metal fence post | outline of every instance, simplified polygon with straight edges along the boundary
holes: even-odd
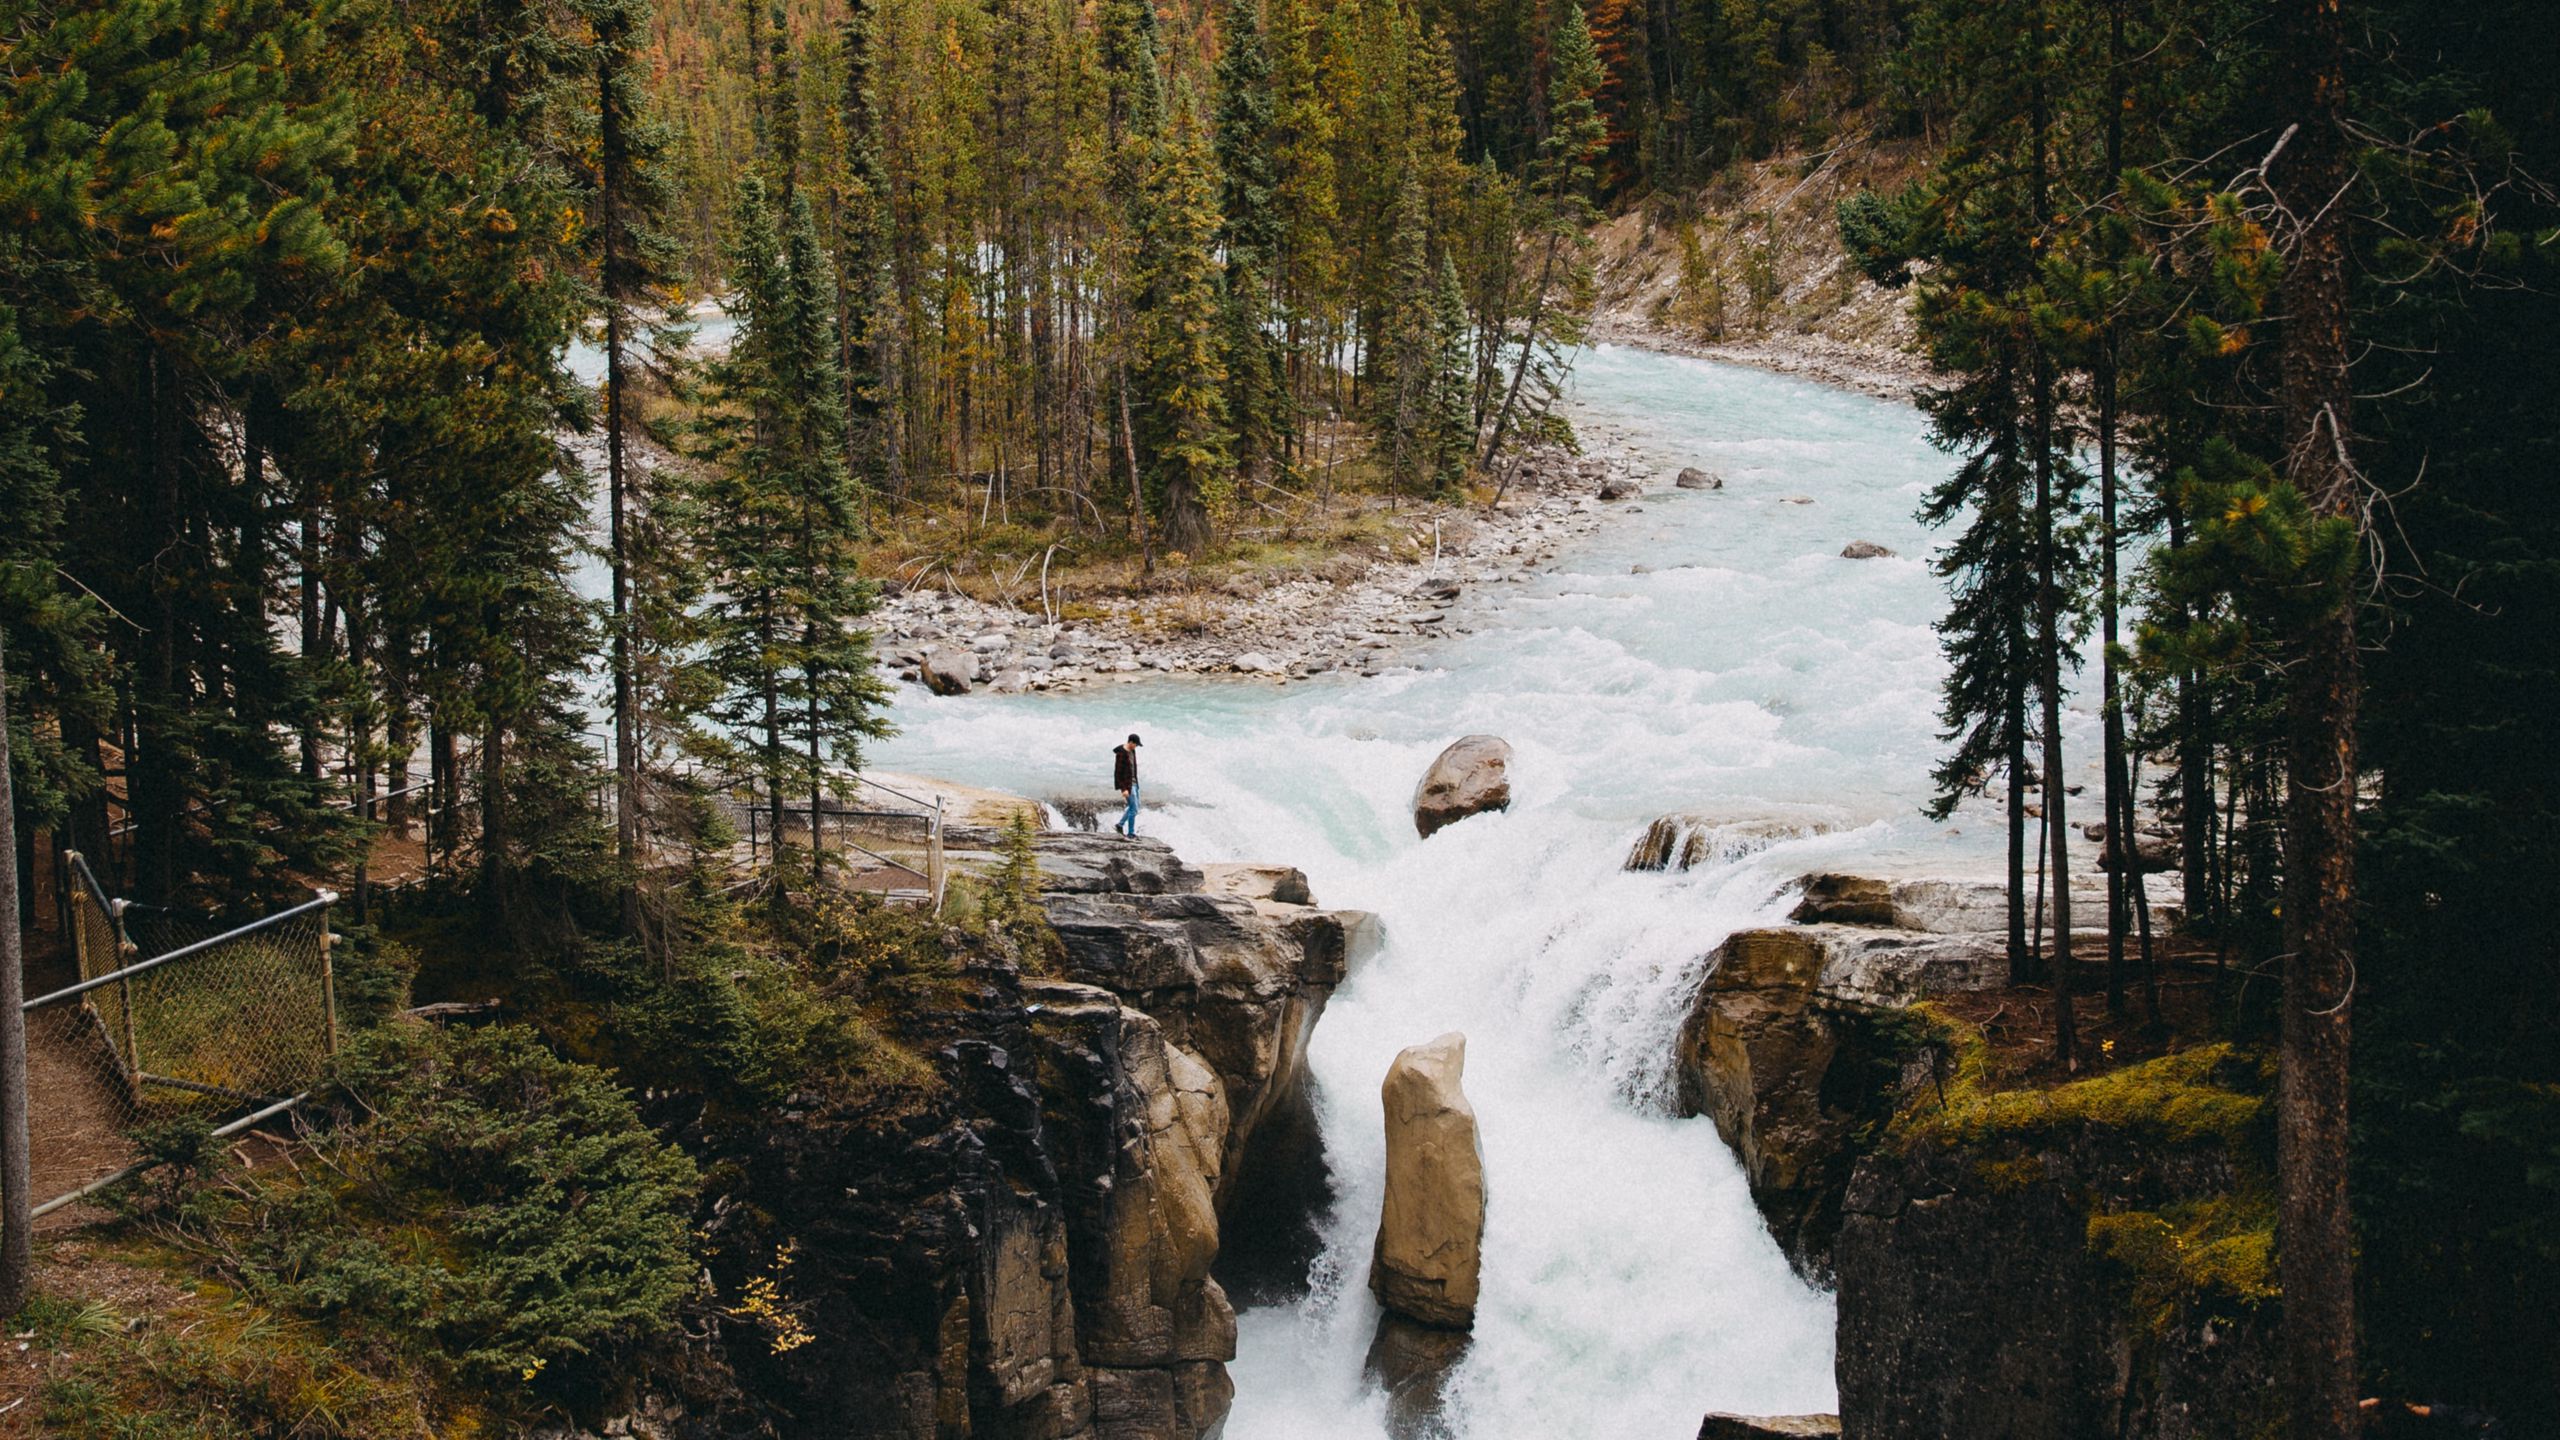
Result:
[[[320,910],[318,919],[326,1053],[334,1057],[339,1047],[338,1017],[334,993],[334,972],[333,951],[338,938],[331,929],[328,910],[325,906]],[[325,900],[334,900],[334,893],[323,889],[315,892]]]
[[[125,917],[129,902],[122,898],[106,902],[106,907],[115,924],[117,941],[116,968],[120,977],[117,984],[128,1082],[138,1088],[142,1071],[138,1047],[138,1035],[130,980],[121,976],[138,952],[137,946],[128,933]]]
[[[934,913],[939,913],[943,905],[946,876],[944,798],[937,791],[934,796],[934,809],[929,846],[929,864],[932,871],[931,882],[933,892],[931,902]]]

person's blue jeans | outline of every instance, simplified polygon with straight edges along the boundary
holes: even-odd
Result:
[[[1140,791],[1138,786],[1133,784],[1126,793],[1127,797],[1126,809],[1120,821],[1115,825],[1115,829],[1131,837],[1135,837],[1140,799]]]

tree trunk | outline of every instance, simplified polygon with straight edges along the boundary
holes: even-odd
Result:
[[[151,599],[142,663],[135,668],[135,742],[125,757],[136,888],[153,903],[169,904],[178,879],[177,851],[183,822],[184,778],[176,749],[182,706],[179,690],[180,579],[168,571],[184,548],[178,434],[182,422],[180,388],[166,361],[156,356],[149,363],[151,470],[145,541],[150,558],[142,578]]]
[[[782,866],[784,803],[782,787],[783,772],[780,699],[777,686],[768,671],[762,694],[762,759],[767,791],[771,863],[774,876],[773,894],[777,905],[783,899]]]
[[[27,1300],[32,1264],[32,1207],[28,1077],[17,865],[17,840],[7,721],[5,654],[0,654],[0,858],[0,922],[0,1316],[14,1316]]]
[[[2348,1200],[2348,1069],[2355,940],[2356,722],[2360,683],[2355,607],[2343,601],[2302,633],[2289,684],[2283,977],[2278,1100],[2278,1233],[2285,1379],[2295,1440],[2349,1434],[2357,1421],[2353,1235]],[[2352,177],[2345,133],[2345,40],[2338,0],[2295,0],[2289,5],[2292,106],[2302,128],[2270,182],[2301,227],[2288,262],[2285,285],[2281,408],[2289,480],[2323,518],[2360,520],[2360,486],[2348,459],[2350,404],[2346,211],[2342,192]]]
[[[298,545],[299,651],[306,675],[313,672],[326,655],[321,633],[321,544],[319,536],[320,501],[317,483],[306,478],[301,488]],[[317,783],[321,773],[320,732],[323,708],[316,705],[307,710],[299,730],[299,761],[304,780]]]
[[[506,872],[506,811],[504,801],[505,761],[505,723],[493,715],[487,722],[479,756],[480,864],[481,900],[485,917],[494,923],[505,919],[506,906],[501,895]]]
[[[625,315],[618,289],[621,239],[619,212],[627,158],[621,112],[614,96],[618,48],[608,44],[599,50],[600,146],[599,202],[606,369],[604,397],[609,513],[610,609],[615,781],[615,825],[622,928],[626,936],[639,937],[642,925],[639,885],[639,766],[630,609],[625,433]]]
[[[2067,848],[2067,795],[2060,721],[2061,650],[2053,454],[2055,421],[2054,384],[2050,359],[2041,341],[2032,338],[2036,452],[2033,459],[2037,534],[2037,642],[2040,654],[2043,734],[2042,786],[2050,858],[2052,935],[2048,958],[2056,1012],[2056,1059],[2067,1070],[2077,1069],[2076,1024],[2072,999],[2071,913]],[[2046,226],[2046,102],[2042,65],[2044,14],[2038,6],[2031,43],[2038,47],[2032,91],[2032,216],[2035,234],[2041,238]]]
[[[1521,349],[1479,462],[1480,467],[1490,468],[1507,436],[1517,407],[1517,403],[1547,310],[1547,294],[1562,241],[1551,227],[1521,344]]]
[[[2036,979],[2034,961],[2029,942],[2026,885],[2026,734],[2025,689],[2022,678],[2012,675],[2005,719],[2007,742],[2007,946],[2010,984],[2026,984]]]
[[[2104,811],[2115,862],[2107,871],[2106,1006],[2111,1017],[2124,1013],[2129,878],[2138,871],[2133,800],[2126,777],[2125,731],[2116,661],[2119,638],[2119,597],[2117,491],[2117,363],[2115,327],[2111,316],[2102,327],[2094,379],[2100,460],[2102,577],[2101,582]],[[2121,164],[2123,98],[2120,62],[2123,39],[2122,0],[2109,0],[2108,93],[2103,186],[2112,196]]]

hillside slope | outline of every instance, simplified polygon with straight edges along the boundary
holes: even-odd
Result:
[[[1877,394],[1906,399],[1923,376],[1905,292],[1886,291],[1860,275],[1842,250],[1834,217],[1839,200],[1861,188],[1889,189],[1904,183],[1928,164],[1926,146],[1916,139],[1871,140],[1872,130],[1857,130],[1823,151],[1794,150],[1728,170],[1691,196],[1652,200],[1611,218],[1597,229],[1599,294],[1593,338],[1698,354],[1797,373]]]

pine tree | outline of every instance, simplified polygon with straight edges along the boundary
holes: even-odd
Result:
[[[1475,431],[1473,399],[1476,358],[1463,291],[1453,257],[1444,251],[1441,257],[1432,315],[1435,345],[1431,381],[1425,409],[1425,425],[1433,453],[1429,487],[1436,496],[1452,492],[1465,482],[1474,454]]]
[[[2336,576],[2291,635],[2287,704],[2284,936],[2277,1127],[2278,1248],[2285,1301],[2282,1338],[2291,1434],[2301,1440],[2344,1434],[2359,1423],[2353,1224],[2348,1202],[2349,1056],[2358,921],[2356,875],[2360,666],[2357,610],[2347,591],[2352,569]],[[2334,0],[2298,0],[2284,8],[2288,59],[2279,71],[2289,118],[2301,128],[2288,158],[2268,177],[2296,229],[2288,238],[2279,398],[2288,485],[2332,537],[2361,529],[2368,489],[2353,460],[2348,210],[2339,202],[2355,171],[2347,109],[2346,22]]]
[[[630,346],[635,339],[653,352],[668,349],[670,338],[641,312],[665,310],[673,293],[674,244],[656,226],[669,201],[665,170],[668,136],[648,112],[634,53],[650,21],[648,0],[607,0],[592,15],[597,85],[594,248],[606,367],[602,399],[607,471],[610,667],[612,671],[617,860],[626,873],[623,888],[624,929],[636,935],[641,927],[642,750],[637,675],[640,663],[631,589],[638,524],[634,509],[648,503],[637,493],[626,443],[634,421]]]
[[[891,430],[881,401],[888,382],[893,325],[887,252],[890,239],[888,189],[877,95],[880,22],[874,0],[854,0],[841,29],[843,189],[831,202],[839,217],[833,252],[837,274],[837,304],[847,432],[847,466],[858,484],[875,494],[892,483]]]
[[[1605,79],[1579,3],[1570,5],[1556,32],[1543,135],[1525,184],[1530,211],[1525,228],[1538,237],[1540,256],[1529,284],[1509,382],[1495,407],[1480,463],[1490,466],[1526,413],[1543,417],[1561,389],[1565,353],[1580,343],[1591,281],[1589,230],[1597,220],[1595,163],[1606,146],[1607,130],[1596,104]]]
[[[1232,495],[1233,465],[1223,386],[1227,377],[1219,343],[1221,295],[1215,245],[1220,222],[1214,159],[1188,88],[1178,91],[1173,124],[1150,176],[1136,258],[1138,353],[1130,384],[1138,409],[1139,447],[1166,547],[1194,557],[1205,556]]]
[[[1281,336],[1274,332],[1272,306],[1274,268],[1282,238],[1273,139],[1276,119],[1272,69],[1255,0],[1225,0],[1221,12],[1223,49],[1217,70],[1216,159],[1222,179],[1220,245],[1226,257],[1223,356],[1227,377],[1225,392],[1234,432],[1237,465],[1244,474],[1266,478],[1286,449],[1294,419],[1287,399]]]
[[[1420,491],[1431,484],[1440,468],[1439,441],[1433,406],[1440,380],[1441,341],[1436,278],[1430,261],[1428,227],[1420,182],[1408,162],[1387,254],[1387,287],[1380,320],[1371,328],[1372,350],[1367,386],[1382,467],[1391,496]]]
[[[345,260],[345,243],[328,217],[332,171],[349,149],[348,101],[322,81],[332,6],[248,5],[217,14],[134,2],[28,15],[12,22],[11,56],[27,69],[6,103],[1,193],[39,263],[11,268],[26,284],[16,310],[21,343],[46,359],[41,394],[20,416],[79,415],[84,444],[61,446],[48,465],[82,499],[61,534],[108,603],[136,627],[108,637],[121,691],[136,888],[164,903],[199,893],[241,899],[271,876],[275,861],[321,867],[334,832],[316,786],[279,746],[272,724],[301,721],[311,698],[301,671],[279,652],[260,605],[271,507],[261,467],[235,481],[225,442],[275,352],[276,318]],[[58,713],[69,773],[99,769],[101,737],[85,704]],[[69,616],[37,590],[22,591],[37,610]]]
[[[824,868],[821,826],[830,765],[859,768],[859,741],[885,734],[885,689],[870,666],[867,637],[849,625],[874,604],[874,591],[857,576],[858,495],[845,465],[832,269],[817,244],[814,215],[804,194],[779,229],[759,181],[741,186],[730,307],[739,325],[730,353],[710,368],[694,453],[704,467],[690,505],[694,547],[712,593],[705,663],[717,689],[708,713],[765,791],[766,818],[779,853],[789,792],[807,797],[814,873]]]

